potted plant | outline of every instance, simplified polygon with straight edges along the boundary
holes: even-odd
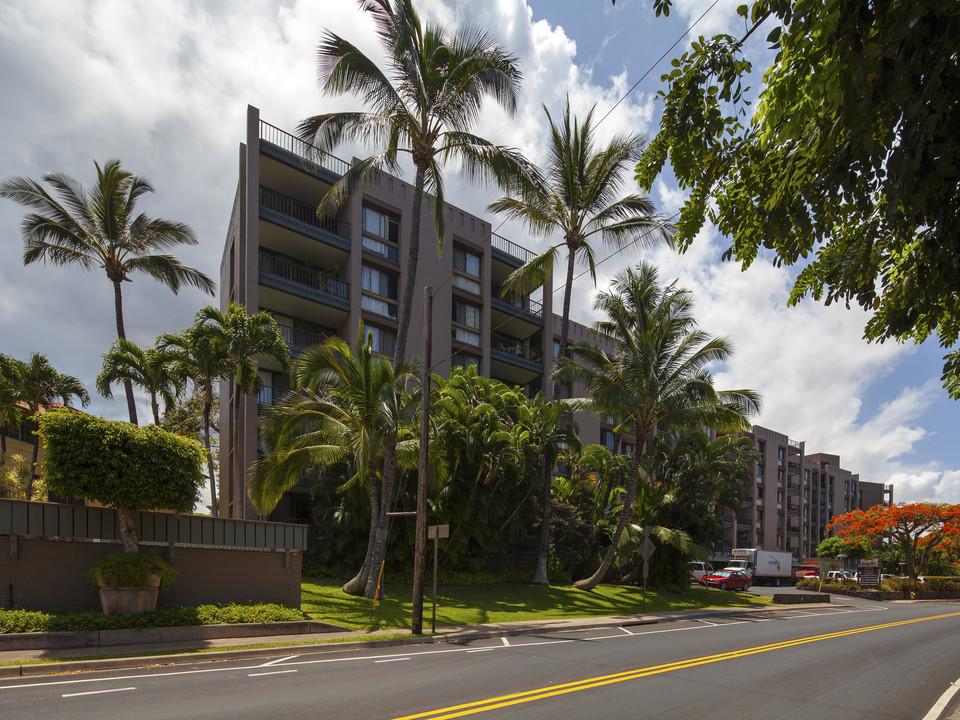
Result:
[[[129,587],[141,593],[151,582],[149,575],[160,575],[152,591],[155,606],[157,589],[173,579],[173,569],[159,557],[139,554],[137,530],[137,508],[145,508],[183,513],[191,511],[198,500],[204,483],[202,468],[205,455],[197,442],[174,435],[154,425],[141,428],[126,422],[108,420],[77,412],[57,411],[44,414],[39,419],[39,434],[44,444],[44,466],[48,487],[61,496],[95,501],[116,508],[119,533],[124,552],[107,558],[92,571],[91,576],[103,579],[106,587]],[[101,601],[104,612],[112,612],[106,606],[102,590]]]
[[[176,572],[171,565],[157,555],[126,554],[122,552],[110,555],[98,564],[87,575],[98,587],[102,610],[106,614],[128,614],[153,611],[156,607],[159,590],[168,587],[176,578]]]

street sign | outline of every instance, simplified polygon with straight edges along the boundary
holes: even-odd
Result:
[[[651,557],[655,550],[655,546],[649,538],[644,538],[643,542],[640,545],[639,550],[640,554],[644,561],[647,561]]]
[[[445,524],[443,525],[438,525],[428,526],[428,539],[445,539],[449,537],[449,524]]]

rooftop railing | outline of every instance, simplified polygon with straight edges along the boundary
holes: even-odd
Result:
[[[260,138],[312,164],[341,176],[350,168],[350,164],[343,160],[323,151],[293,135],[260,119]]]
[[[519,259],[525,263],[537,256],[536,254],[529,250],[495,233],[491,233],[491,247]]]

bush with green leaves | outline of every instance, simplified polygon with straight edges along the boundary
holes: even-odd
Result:
[[[165,627],[224,624],[251,623],[266,623],[286,621],[301,621],[305,619],[304,613],[292,606],[280,603],[260,603],[232,604],[220,605],[178,606],[161,606],[156,611],[126,615],[106,615],[101,610],[44,612],[23,610],[0,610],[0,633],[52,632],[57,631],[91,631],[116,629]]]
[[[90,580],[99,586],[134,588],[146,588],[151,575],[160,575],[160,588],[165,589],[175,581],[177,573],[164,559],[156,555],[127,554],[122,552],[109,555],[89,572],[88,576]]]
[[[123,421],[114,421],[74,412],[60,411],[41,415],[39,432],[44,444],[44,466],[49,489],[66,497],[88,499],[116,507],[148,508],[187,512],[194,507],[204,482],[201,467],[205,455],[196,442],[179,437],[154,425],[139,427]]]

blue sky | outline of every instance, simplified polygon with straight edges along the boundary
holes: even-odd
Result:
[[[122,157],[125,167],[152,180],[158,192],[141,202],[143,211],[188,222],[202,241],[179,256],[216,278],[236,183],[238,155],[247,103],[260,107],[263,119],[288,130],[304,117],[326,110],[356,108],[353,98],[323,98],[315,86],[314,50],[323,28],[331,28],[375,55],[377,45],[354,0],[215,1],[69,0],[0,0],[0,87],[6,110],[0,118],[0,177],[61,171],[89,184],[95,160]],[[807,450],[839,454],[843,465],[866,480],[895,483],[897,499],[960,502],[960,452],[955,441],[960,414],[939,385],[940,353],[936,346],[867,345],[861,338],[865,314],[806,301],[794,308],[784,306],[793,272],[761,259],[748,271],[718,260],[726,244],[709,226],[684,256],[662,249],[646,254],[667,281],[676,278],[696,294],[698,319],[709,332],[729,336],[737,351],[732,361],[716,371],[720,387],[751,387],[763,393],[766,405],[756,422],[807,442]],[[542,160],[544,123],[541,103],[559,113],[567,95],[578,114],[595,104],[600,118],[714,0],[677,0],[670,19],[655,18],[648,0],[571,0],[419,0],[422,16],[452,24],[471,22],[490,29],[519,58],[525,74],[524,95],[516,117],[509,119],[491,108],[481,120],[478,133]],[[20,207],[0,200],[0,351],[21,358],[41,350],[62,370],[80,377],[90,389],[113,334],[112,293],[101,274],[21,264]],[[157,334],[185,327],[206,298],[191,290],[176,296],[149,279],[139,278],[124,288],[128,333],[140,344],[152,343]],[[626,131],[655,132],[659,109],[655,96],[667,59],[600,124],[600,137]],[[496,195],[493,189],[475,187],[452,173],[447,182],[447,200],[479,215]],[[740,0],[719,0],[694,33],[736,32],[743,27],[734,10]],[[656,183],[652,196],[664,213],[674,213],[684,198],[669,175]],[[591,322],[593,288],[582,278],[575,287],[574,320]],[[600,288],[622,266],[645,255],[619,256],[600,267]],[[546,246],[509,222],[499,232],[536,250]],[[125,417],[122,401],[96,398],[92,410],[110,417]],[[768,57],[760,34],[748,50],[759,74]],[[371,149],[346,147],[338,155],[364,155]]]

